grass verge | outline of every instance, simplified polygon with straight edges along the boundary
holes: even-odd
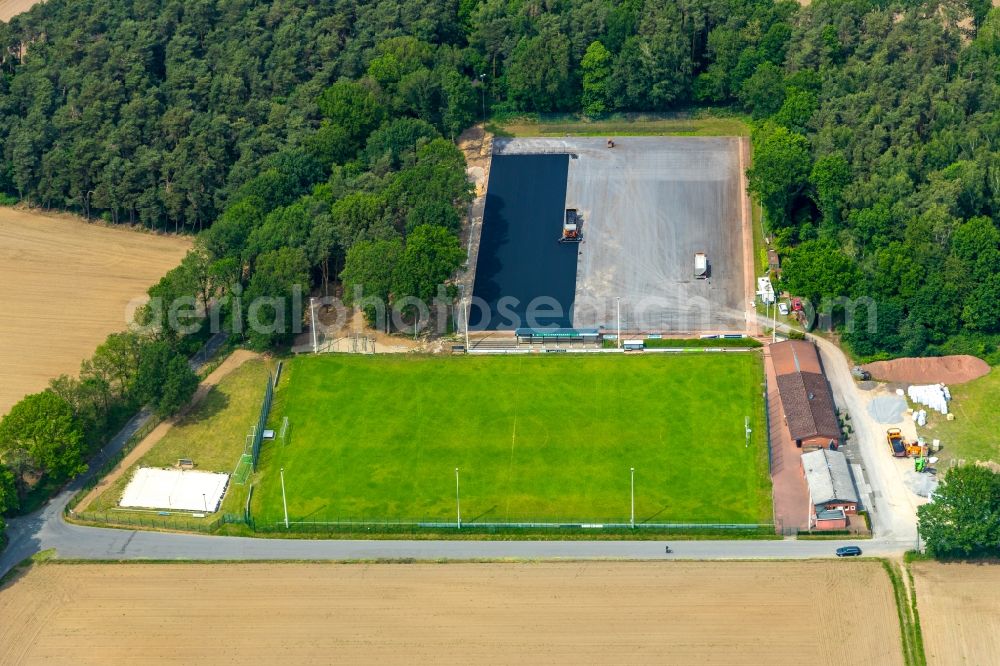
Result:
[[[487,123],[487,130],[501,137],[538,137],[571,135],[586,136],[749,136],[750,130],[745,117],[707,109],[696,109],[691,111],[672,113],[641,113],[613,114],[605,118],[593,119],[577,114],[532,114],[508,118],[496,118]]]
[[[900,568],[894,561],[882,560],[882,564],[889,578],[893,588],[900,628],[904,662],[908,666],[926,666],[927,662],[924,649],[916,598],[912,575],[907,567]]]

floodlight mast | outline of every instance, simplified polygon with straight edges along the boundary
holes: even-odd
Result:
[[[287,505],[283,472],[283,466],[280,469],[280,475],[282,491],[282,497],[284,512],[284,521],[286,529],[289,529],[289,520],[288,516]]]
[[[315,298],[310,298],[311,327],[313,352],[314,354],[318,352],[317,332],[315,309]]]
[[[630,495],[631,499],[630,525],[633,530],[635,527],[635,511],[634,492],[635,488],[634,477],[634,467],[630,467],[631,487],[631,491]]]
[[[456,500],[457,522],[457,528],[460,529],[462,525],[461,520],[460,499],[459,476],[459,468],[456,467],[455,470],[456,492]]]
[[[621,340],[621,309],[620,307],[621,297],[616,297],[617,313],[617,334],[616,339],[617,347],[621,348],[622,345]]]

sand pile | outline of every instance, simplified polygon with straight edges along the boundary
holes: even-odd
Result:
[[[887,361],[882,361],[866,364],[861,367],[871,373],[873,377],[882,381],[921,384],[939,383],[950,384],[958,384],[970,381],[987,374],[991,367],[983,360],[970,355],[953,355],[953,356],[918,358],[904,358]]]

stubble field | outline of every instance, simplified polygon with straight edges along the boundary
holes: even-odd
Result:
[[[962,664],[1000,664],[1000,564],[981,564],[918,562],[912,565],[927,659],[930,666],[946,666]]]
[[[39,564],[0,592],[0,663],[173,663],[196,664],[245,663],[482,663],[720,664],[902,665],[897,618],[889,580],[878,562],[818,562],[628,563],[592,562],[585,563],[399,564]]]
[[[160,236],[90,224],[69,216],[53,216],[9,208],[0,208],[0,297],[4,306],[0,324],[0,364],[3,380],[0,384],[0,415],[4,414],[24,395],[44,389],[50,379],[63,373],[76,374],[80,365],[110,333],[124,329],[127,303],[144,295],[147,289],[180,261],[192,243],[187,238]]]
[[[38,3],[38,0],[0,0],[0,21],[8,22],[13,17],[27,11],[33,6]]]

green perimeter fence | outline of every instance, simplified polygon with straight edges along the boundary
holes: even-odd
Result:
[[[196,517],[189,513],[167,512],[143,512],[107,510],[107,511],[86,511],[73,514],[73,518],[78,521],[122,528],[197,532],[209,534],[217,532],[224,524],[246,524],[244,516],[225,513],[203,517]]]
[[[227,525],[237,525],[252,533],[263,535],[363,536],[368,535],[416,535],[429,534],[460,537],[466,535],[494,535],[603,536],[640,537],[654,535],[697,535],[724,538],[769,537],[775,535],[775,525],[767,523],[639,522],[633,524],[617,519],[613,521],[571,521],[471,522],[443,521],[439,519],[422,520],[319,519],[315,516],[305,519],[290,519],[286,522],[283,515],[252,516],[249,511],[250,495],[242,514],[222,513],[201,516],[186,512],[151,511],[143,512],[116,510],[82,512],[73,516],[79,521],[125,528],[172,530],[215,533]]]
[[[282,364],[280,361],[273,376],[269,371],[264,395],[258,420],[253,432],[253,438],[250,455],[251,455],[253,471],[256,471],[265,430],[271,407],[275,388],[279,380],[282,368]]]

